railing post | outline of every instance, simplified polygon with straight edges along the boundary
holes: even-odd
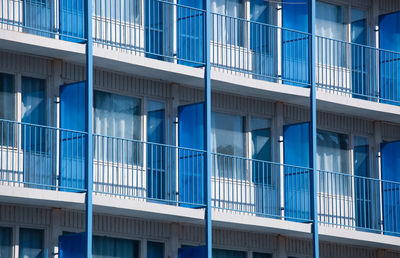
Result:
[[[211,69],[210,56],[210,0],[203,0],[203,8],[205,8],[205,12],[204,41],[204,55],[205,67],[204,72],[205,94],[204,117],[204,144],[206,156],[204,160],[205,162],[204,166],[206,175],[205,178],[204,187],[206,206],[205,212],[206,230],[206,248],[207,258],[212,258],[212,221],[211,215],[212,211],[211,204],[211,86],[210,69]]]
[[[92,253],[92,200],[93,178],[93,121],[92,117],[93,101],[93,67],[92,22],[92,0],[85,0],[85,4],[86,8],[85,13],[86,51],[86,95],[87,99],[86,104],[86,110],[87,114],[86,121],[87,136],[86,145],[86,189],[86,257],[90,258]]]
[[[316,141],[317,126],[316,119],[317,121],[316,100],[316,75],[315,71],[316,67],[316,58],[315,54],[316,50],[316,31],[315,26],[316,18],[316,0],[308,0],[309,18],[309,28],[310,38],[309,57],[310,67],[309,71],[310,75],[310,116],[311,120],[310,127],[310,165],[312,173],[311,179],[310,190],[310,195],[311,213],[313,224],[312,222],[313,245],[313,258],[319,258],[319,246],[318,223],[317,188],[317,183],[318,177],[316,167],[316,150],[317,146]]]

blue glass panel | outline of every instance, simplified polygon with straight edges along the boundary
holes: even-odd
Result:
[[[43,36],[50,37],[52,30],[51,25],[52,27],[51,7],[50,0],[25,0],[21,3],[23,3],[23,21],[24,31],[29,33],[38,35]]]
[[[12,229],[10,228],[4,227],[0,227],[0,257],[12,257]]]
[[[310,205],[309,201],[310,179],[309,171],[304,169],[285,167],[285,216],[294,219],[310,219]],[[309,150],[309,123],[297,124],[284,126],[284,163],[290,165],[304,167],[309,167],[310,163]]]
[[[167,150],[164,146],[152,144],[147,145],[147,191],[147,197],[160,200],[166,198],[167,191],[166,182],[168,177],[165,165],[166,160]],[[147,118],[147,141],[151,143],[157,143],[161,144],[165,143],[165,111],[163,103],[149,101],[149,104]]]
[[[162,2],[155,0],[145,0],[145,25],[146,29],[145,36],[145,45],[146,57],[160,60],[164,59],[163,55],[167,46],[164,46],[164,11],[170,9],[169,6],[165,6]]]
[[[198,246],[194,247],[183,247],[178,249],[178,258],[202,258],[206,257],[206,247],[204,246]]]
[[[400,105],[400,56],[399,54],[386,51],[380,51],[380,83],[379,96],[385,100],[381,102],[392,104]],[[380,40],[379,44],[380,48],[392,51],[400,52],[400,12],[393,13],[387,14],[379,16],[379,36]]]
[[[60,39],[73,42],[77,42],[80,43],[85,41],[82,40],[85,36],[84,10],[85,10],[84,4],[85,0],[60,0],[59,6],[60,10],[60,18],[59,25],[60,35]]]
[[[203,46],[204,26],[204,13],[196,9],[203,9],[203,1],[191,0],[180,0],[177,2],[181,5],[196,8],[194,9],[177,6],[177,10],[178,28],[178,55],[177,57],[182,60],[177,61],[181,64],[197,67],[202,66],[202,64],[192,63],[186,61],[204,62],[203,54],[204,54]]]
[[[147,244],[147,258],[164,258],[164,243],[154,242],[148,241]]]
[[[85,247],[86,239],[86,233],[79,233],[75,234],[65,234],[61,236],[59,236],[59,258],[84,258],[86,253],[85,254],[86,245]]]
[[[130,240],[128,239],[114,238],[102,236],[94,236],[93,239],[92,258],[108,258],[112,257],[119,258],[139,258],[139,241]]]
[[[181,203],[204,203],[203,186],[203,175],[204,171],[202,162],[203,158],[202,154],[187,150],[180,149],[179,154],[179,191],[180,195],[179,198]],[[200,103],[178,107],[179,129],[179,146],[182,147],[200,150],[204,150],[204,104]],[[183,204],[185,206],[189,206],[184,204]]]
[[[85,185],[85,154],[86,156],[85,146],[86,136],[78,133],[62,131],[60,137],[60,186],[71,188],[77,188],[82,189]],[[64,85],[60,87],[60,128],[84,132],[86,131],[86,98],[85,81],[76,83]],[[65,188],[64,190],[69,190]]]
[[[43,246],[44,234],[43,230],[35,229],[21,228],[19,232],[19,257],[22,258],[27,258],[25,257],[34,258],[43,258],[44,256]]]
[[[304,32],[308,32],[308,1],[298,0],[284,0],[282,13],[283,17],[283,27],[291,30],[282,30],[282,75],[285,84],[297,86],[306,87],[309,80],[309,67],[308,63],[309,53],[308,55],[309,43],[308,36],[294,31]]]
[[[382,165],[382,179],[391,182],[383,182],[383,205],[384,225],[384,229],[388,234],[395,233],[400,234],[400,173],[398,173],[400,165],[400,142],[389,142],[381,144]]]
[[[257,252],[253,253],[253,258],[272,258],[273,256],[272,254],[264,253],[255,253]]]

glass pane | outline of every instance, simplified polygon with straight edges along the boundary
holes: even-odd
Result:
[[[255,118],[251,118],[251,123],[252,149],[252,158],[259,160],[271,161],[271,138],[270,120]]]
[[[351,42],[359,44],[366,44],[367,32],[366,16],[366,12],[364,10],[354,9],[355,8],[351,9]]]
[[[246,258],[246,252],[240,251],[227,250],[219,249],[213,249],[212,252],[212,256],[215,258]]]
[[[93,236],[93,245],[92,252],[94,258],[107,258],[111,257],[122,258],[139,258],[139,241],[135,241],[126,239],[115,238],[100,236]]]
[[[399,105],[400,99],[400,54],[387,51],[380,51],[379,55],[380,61],[380,65],[379,69],[380,73],[380,83],[379,96],[383,99],[382,103],[388,103],[396,105]],[[400,12],[393,13],[387,14],[379,16],[379,48],[398,52],[400,51]]]
[[[244,148],[244,138],[243,121],[243,117],[234,115],[231,115],[213,112],[211,118],[211,139],[212,151],[218,153],[230,155],[243,157],[245,155]]]
[[[349,156],[348,136],[343,134],[320,130],[317,130],[317,140],[316,169],[324,172],[320,173],[319,182],[319,191],[334,194],[347,195],[350,193],[349,176],[337,174],[337,173],[350,174],[349,167],[350,167]]]
[[[303,32],[308,32],[308,1],[300,0],[282,0],[283,8],[282,12],[283,16],[283,27],[286,28]]]
[[[165,125],[165,114],[164,103],[153,101],[148,101],[147,126],[147,140],[150,144],[147,144],[147,183],[148,197],[156,199],[165,199],[168,190],[166,187],[166,181],[168,177],[166,169],[166,158],[170,150],[163,145],[151,144],[152,143],[158,143],[162,144],[165,143],[165,135],[164,131]]]
[[[253,258],[271,258],[273,257],[272,254],[264,253],[253,253]]]
[[[10,228],[4,227],[0,227],[0,257],[12,257],[12,229]]]
[[[50,34],[52,22],[51,17],[51,9],[50,0],[23,0],[24,13],[23,18],[24,16],[23,22],[25,27],[24,31],[34,34],[48,37],[52,34]]]
[[[43,125],[47,124],[46,123],[46,112],[45,89],[45,80],[26,77],[22,77],[22,93],[21,116],[22,116],[21,121],[27,123]]]
[[[13,121],[15,120],[15,106],[14,83],[14,78],[12,75],[0,73],[0,119],[3,119]],[[1,130],[0,139],[0,145],[5,146],[12,146],[16,145],[14,134],[14,125],[8,122],[1,122],[0,125]]]
[[[44,257],[43,250],[43,242],[44,234],[43,230],[35,229],[21,228],[19,234],[19,257],[22,258],[42,258]]]
[[[326,3],[317,1],[316,6],[316,34],[320,36],[338,40],[345,41],[346,39],[346,8],[344,7]]]
[[[118,137],[137,140],[141,138],[141,116],[140,99],[114,94],[98,91],[94,91],[94,130],[96,134],[102,134],[102,135]]]
[[[148,241],[147,244],[147,258],[164,258],[164,243],[154,242]]]
[[[86,1],[80,0],[60,0],[59,7],[60,11],[60,19],[59,21],[60,25],[60,29],[61,39],[73,42],[82,42],[82,40],[85,36],[84,10],[84,2]]]
[[[284,163],[293,166],[285,166],[284,170],[285,176],[285,216],[291,219],[310,219],[310,204],[309,200],[310,176],[308,168],[310,163],[310,159],[309,155],[310,151],[309,146],[309,123],[288,125],[284,126]]]

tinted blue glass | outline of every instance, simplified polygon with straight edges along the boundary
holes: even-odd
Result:
[[[148,241],[147,244],[147,258],[164,258],[164,243],[154,242]]]
[[[86,235],[85,233],[81,233],[75,234],[74,233],[66,234],[65,233],[61,236],[59,236],[59,258],[84,258],[86,253],[85,252],[85,245]]]
[[[285,216],[294,219],[310,219],[310,208],[309,197],[310,179],[308,170],[299,168],[285,167]],[[304,123],[300,124],[288,125],[284,127],[284,160],[285,164],[303,167],[309,167],[310,163],[309,150],[309,123]]]
[[[42,258],[44,257],[43,246],[43,240],[44,234],[43,230],[35,229],[21,228],[19,234],[19,257],[22,258],[27,258],[25,257],[34,258]]]
[[[149,144],[147,151],[148,156],[147,161],[147,181],[148,197],[156,199],[164,199],[167,193],[166,184],[167,172],[165,168],[165,164],[167,152],[166,148],[164,146],[152,144]],[[147,141],[151,143],[158,143],[162,144],[166,142],[164,142],[165,134],[164,130],[165,126],[165,111],[162,103],[150,101],[148,110],[147,119]],[[161,104],[158,108],[156,105],[151,105],[152,103]],[[153,106],[156,108],[151,108]]]
[[[390,182],[383,182],[383,198],[384,224],[384,229],[389,233],[400,233],[400,186],[400,173],[398,173],[398,169],[400,166],[400,142],[392,142],[388,143],[383,143],[381,147],[382,163],[382,179],[385,180],[392,181]],[[390,183],[392,182],[396,182],[398,183]]]
[[[145,0],[145,24],[146,28],[145,43],[146,56],[150,58],[158,59],[159,60],[163,60],[164,50],[165,52],[164,39],[164,10],[166,9],[163,3],[155,0]]]
[[[60,0],[59,6],[60,10],[60,22],[59,20],[60,34],[61,34],[60,38],[67,41],[76,42],[84,42],[82,40],[85,36],[84,10],[84,0]]]
[[[283,17],[283,27],[296,31],[282,30],[282,68],[284,83],[287,84],[297,86],[306,87],[304,83],[308,83],[309,78],[308,65],[308,53],[309,45],[308,36],[294,31],[304,32],[308,32],[308,1],[298,0],[284,0],[282,13]]]
[[[182,248],[179,248],[178,251],[178,258],[204,258],[206,254],[206,247],[204,246],[198,246],[194,247],[190,246],[182,246]]]
[[[12,257],[12,243],[11,239],[12,235],[12,229],[10,228],[4,227],[0,227],[0,257]]]
[[[201,64],[193,63],[186,61],[204,62],[203,53],[203,44],[204,26],[203,28],[204,20],[204,13],[194,9],[177,6],[178,32],[178,53],[179,63],[195,67],[201,66]],[[179,5],[187,6],[199,9],[203,9],[203,1],[189,0],[179,0]]]
[[[48,37],[52,34],[50,34],[52,22],[51,17],[51,0],[26,0],[21,3],[23,3],[23,19],[24,31],[34,34]]]
[[[179,185],[180,201],[184,203],[202,203],[204,202],[202,182],[203,180],[203,156],[197,152],[181,149],[179,152]],[[200,103],[178,107],[179,129],[179,146],[182,147],[200,150],[204,150],[204,104]]]
[[[381,98],[386,100],[382,102],[398,105],[400,105],[400,80],[399,76],[400,72],[400,55],[396,53],[381,51],[380,54],[380,86],[379,93]],[[398,12],[379,16],[379,28],[380,48],[398,52],[400,52],[400,12]]]
[[[253,258],[271,258],[273,257],[272,254],[262,253],[253,253]]]
[[[0,73],[0,119],[11,120],[15,120],[15,109],[9,107],[15,107],[14,83],[14,79],[12,75]],[[7,126],[8,123],[0,123],[2,129],[0,135],[0,146],[13,146],[17,143],[15,143],[14,131],[11,126]]]
[[[85,181],[85,144],[86,138],[83,134],[62,131],[60,137],[61,144],[60,149],[60,186],[63,186],[73,188],[83,188]],[[85,82],[79,82],[77,83],[64,85],[60,87],[60,127],[66,129],[79,131],[83,132],[86,131],[86,115],[86,97]]]

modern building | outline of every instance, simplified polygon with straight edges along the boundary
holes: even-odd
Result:
[[[208,238],[214,258],[308,258],[316,250],[321,258],[400,258],[400,0],[211,0],[204,6],[202,1],[182,0],[0,0],[0,257],[60,257],[60,253],[85,245],[85,232],[92,236],[93,257],[176,258],[180,248],[205,245]],[[68,246],[69,237],[76,240],[80,236],[81,242]]]

